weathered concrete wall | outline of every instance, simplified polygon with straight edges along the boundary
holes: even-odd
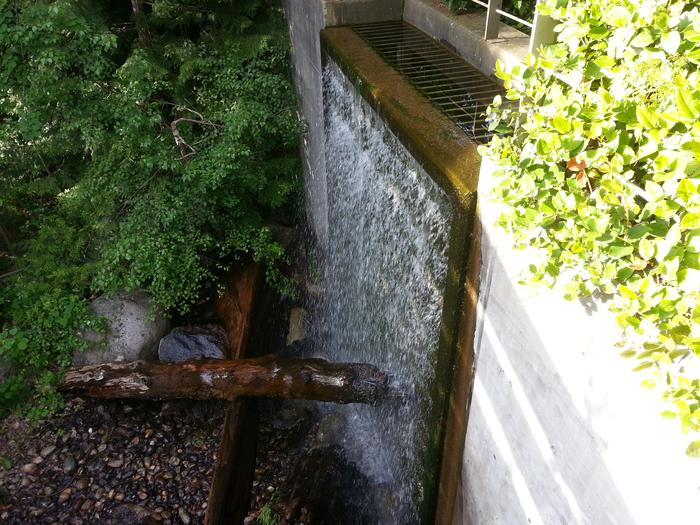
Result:
[[[323,105],[319,35],[320,31],[328,26],[401,19],[403,0],[284,0],[284,6],[290,30],[293,50],[293,60],[295,81],[300,97],[300,112],[307,126],[302,141],[302,155],[304,163],[306,206],[309,221],[320,247],[326,247],[328,240],[328,214],[324,150],[323,125]]]
[[[512,250],[512,240],[494,225],[500,208],[485,198],[494,182],[489,165],[483,164],[479,186],[483,232],[483,266],[475,348],[477,355],[475,381],[462,468],[462,495],[456,524],[666,524],[681,525],[698,523],[698,502],[700,498],[700,462],[683,455],[690,438],[679,433],[678,422],[662,419],[658,392],[640,388],[641,376],[631,371],[631,362],[620,357],[614,345],[620,334],[613,315],[603,303],[566,302],[561,288],[537,290],[516,283],[534,254]]]
[[[324,25],[323,0],[285,0],[284,5],[290,31],[295,81],[300,99],[300,113],[306,124],[306,130],[302,138],[302,155],[304,167],[306,206],[309,223],[316,236],[316,241],[324,247],[327,243],[327,198],[325,174],[325,162],[323,146],[323,107],[321,77],[321,57],[319,41],[319,34]]]

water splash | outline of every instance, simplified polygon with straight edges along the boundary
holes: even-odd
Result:
[[[430,410],[429,390],[434,380],[442,305],[447,269],[448,228],[453,211],[447,197],[355,90],[335,64],[329,61],[323,72],[324,79],[326,162],[329,214],[329,242],[324,258],[325,299],[316,313],[315,328],[325,357],[334,361],[368,362],[391,374],[393,390],[401,392],[377,407],[328,405],[324,408],[342,419],[342,432],[338,433],[340,444],[348,455],[376,485],[374,506],[386,512],[379,522],[408,524],[418,522],[418,510],[422,500],[422,464],[426,450],[427,415]]]

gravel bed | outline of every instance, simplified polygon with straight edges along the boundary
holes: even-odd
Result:
[[[194,524],[203,522],[214,464],[220,440],[224,414],[223,405],[217,402],[174,402],[160,403],[86,400],[75,398],[68,401],[65,410],[33,429],[25,420],[11,417],[3,421],[0,434],[0,524],[153,524]]]

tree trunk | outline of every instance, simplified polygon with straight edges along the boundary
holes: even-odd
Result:
[[[139,41],[142,47],[146,47],[150,46],[151,40],[151,36],[146,23],[145,13],[143,0],[131,0],[132,10]]]
[[[182,398],[193,399],[232,399],[236,396],[255,396],[326,401],[341,403],[375,403],[383,397],[387,388],[387,375],[372,366],[364,364],[337,364],[318,359],[289,359],[265,356],[260,358],[214,361],[196,361],[178,364],[136,362],[95,365],[72,369],[66,373],[59,389],[93,397],[116,398],[162,399]]]

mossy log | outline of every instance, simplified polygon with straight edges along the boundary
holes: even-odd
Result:
[[[196,361],[174,364],[137,361],[126,363],[114,363],[86,366],[69,370],[60,385],[60,390],[95,397],[107,398],[168,399],[222,399],[231,400],[238,396],[252,396],[315,400],[342,403],[376,403],[385,395],[387,387],[387,375],[371,365],[354,363],[342,364],[329,362],[319,359],[294,359],[266,356],[256,358],[232,360]]]

